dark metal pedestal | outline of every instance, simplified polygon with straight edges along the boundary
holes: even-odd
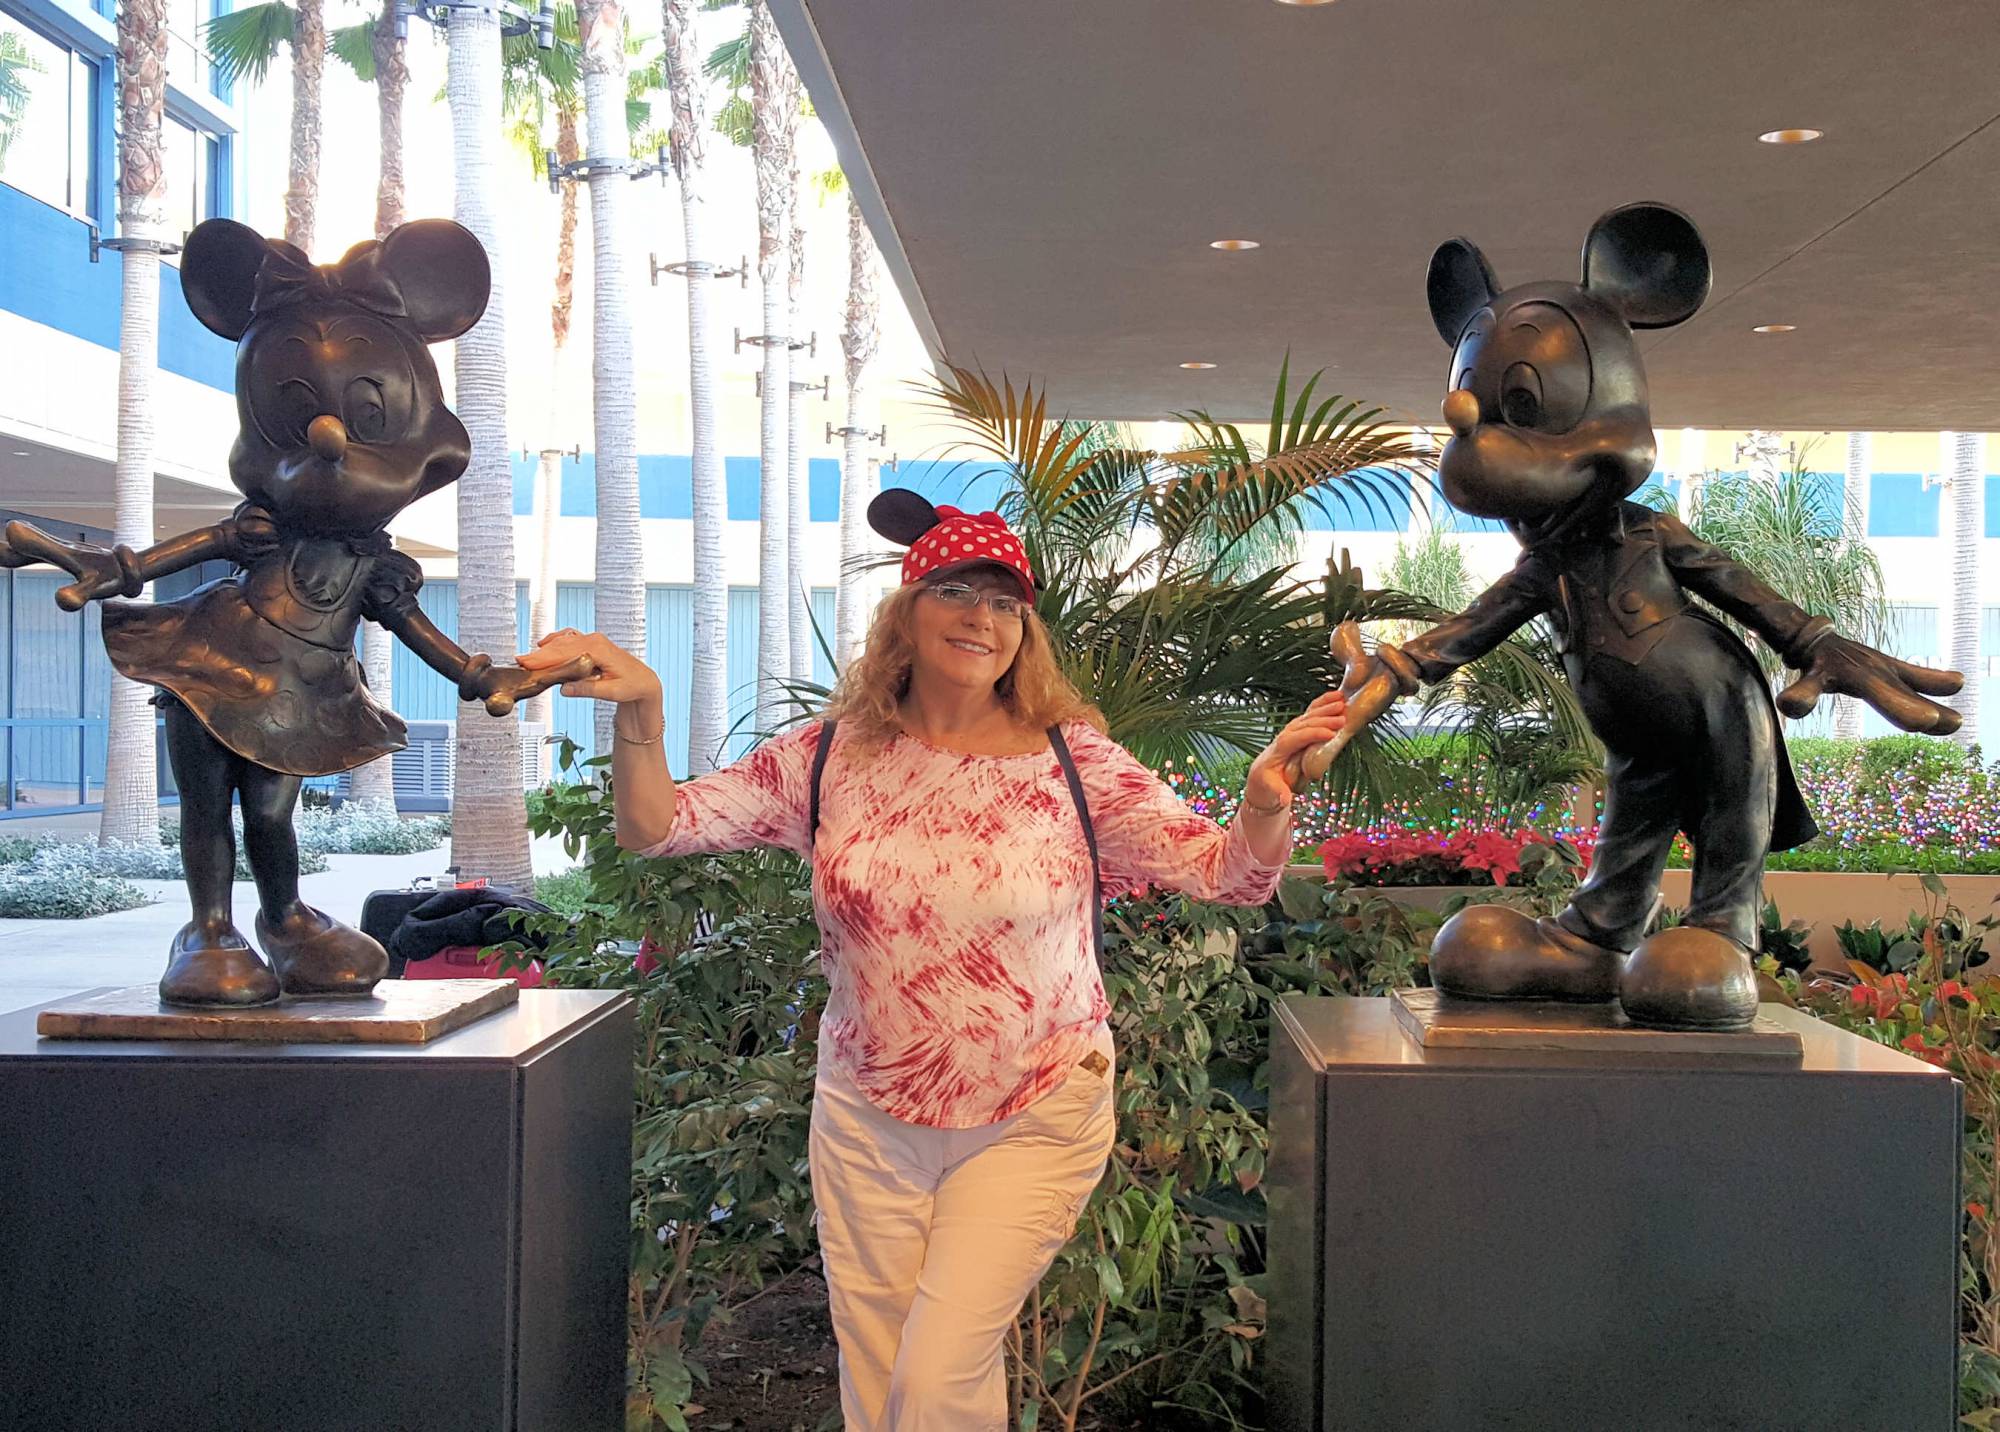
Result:
[[[1780,1007],[1763,1012],[1801,1035],[1799,1066],[1621,1065],[1618,1060],[1422,1049],[1398,1027],[1387,1000],[1293,998],[1275,1019],[1271,1112],[1268,1386],[1275,1432],[1555,1429],[1944,1432],[1954,1421],[1961,1088],[1934,1068]]]
[[[611,1432],[622,1427],[631,1119],[631,1001],[616,992],[524,991],[517,1005],[421,1047],[126,1043],[37,1040],[34,1009],[0,1016],[0,1428],[237,1432]]]

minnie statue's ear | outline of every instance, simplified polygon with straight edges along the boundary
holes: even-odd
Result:
[[[252,319],[256,277],[271,247],[254,229],[228,219],[210,219],[198,225],[186,240],[180,269],[181,287],[191,311],[206,328],[233,342],[241,339]]]
[[[927,500],[913,490],[901,488],[887,488],[880,493],[868,504],[867,519],[870,527],[881,536],[899,545],[909,546],[938,524],[940,517],[938,510]]]

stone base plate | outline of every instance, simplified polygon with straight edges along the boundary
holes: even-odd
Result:
[[[1801,1063],[1804,1045],[1799,1035],[1761,1013],[1749,1030],[1736,1032],[1680,1032],[1642,1028],[1631,1023],[1615,1003],[1594,1004],[1553,1001],[1475,1000],[1449,995],[1430,987],[1393,991],[1394,1014],[1406,1035],[1425,1050],[1585,1055],[1608,1060],[1695,1057],[1706,1061],[1717,1058]]]
[[[367,998],[284,998],[277,1004],[247,1009],[192,1009],[163,1004],[153,984],[100,990],[46,1006],[37,1015],[37,1033],[44,1038],[115,1040],[180,1040],[315,1043],[422,1044],[517,1002],[520,986],[512,979],[382,980]]]

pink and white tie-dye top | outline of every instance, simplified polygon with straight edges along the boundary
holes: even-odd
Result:
[[[817,851],[808,828],[811,768],[821,723],[811,722],[765,743],[728,768],[679,785],[672,831],[649,855],[680,855],[778,845],[813,859],[813,890],[831,996],[819,1032],[821,1068],[844,1074],[878,1107],[903,1121],[944,1128],[970,1128],[1006,1119],[1055,1089],[1101,1036],[1109,1012],[1092,944],[1090,859],[1074,802],[1053,751],[998,756],[955,753],[902,734],[870,756],[838,730],[823,775]],[[1270,898],[1283,868],[1258,861],[1240,825],[1225,829],[1188,808],[1157,776],[1105,735],[1080,721],[1062,727],[1083,782],[1097,836],[1105,897],[1161,885],[1204,899],[1254,905]]]

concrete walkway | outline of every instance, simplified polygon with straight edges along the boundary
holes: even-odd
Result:
[[[86,920],[0,920],[0,1013],[96,987],[154,983],[161,975],[173,936],[187,920],[187,895],[181,882],[133,881],[155,899],[150,905]],[[331,855],[328,870],[300,879],[305,900],[348,924],[358,924],[363,901],[372,891],[405,887],[418,875],[443,876],[451,862],[448,844],[432,851],[409,855]],[[532,859],[538,876],[571,868],[574,864],[556,837],[535,840]],[[255,886],[239,881],[234,892],[237,926],[248,933],[258,903]]]

